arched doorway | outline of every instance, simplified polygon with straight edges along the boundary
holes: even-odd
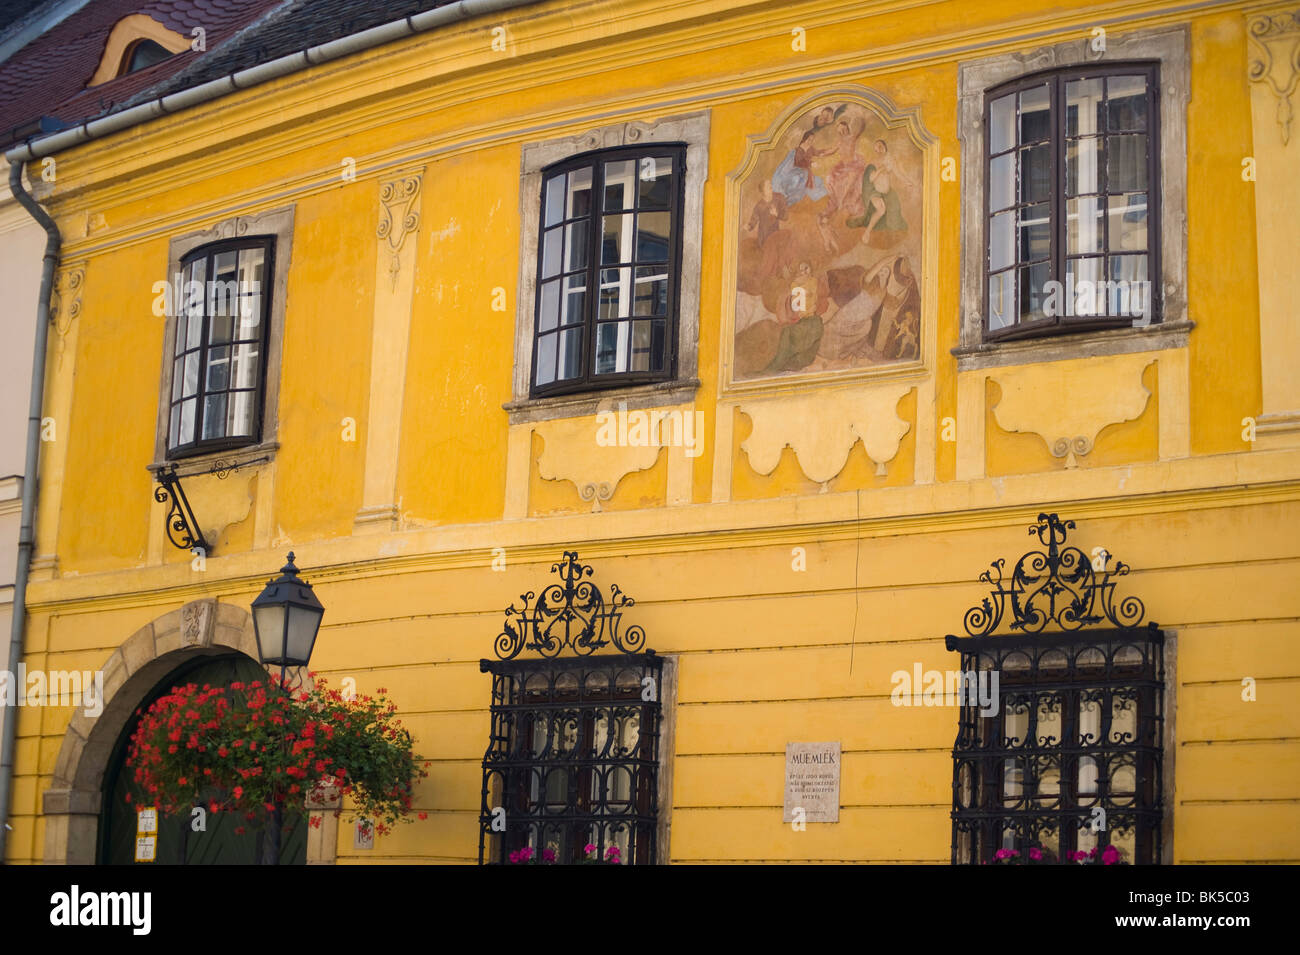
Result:
[[[184,812],[160,819],[156,862],[160,864],[258,864],[266,832],[260,829],[236,833],[243,820],[229,813],[200,814],[201,824]],[[100,864],[133,864],[137,823],[136,808],[126,798],[130,788],[130,770],[126,767],[129,745],[141,717],[136,716],[127,723],[115,744],[104,782],[96,862]],[[191,657],[160,681],[138,708],[142,712],[173,687],[189,683],[222,686],[237,681],[250,682],[267,677],[260,663],[242,654],[233,652]],[[303,864],[306,860],[306,825],[300,817],[281,840],[280,864]]]
[[[100,832],[105,819],[112,830],[113,802],[124,797],[112,772],[118,770],[126,752],[120,743],[132,733],[136,713],[190,672],[187,668],[205,666],[231,656],[255,667],[259,677],[267,672],[256,663],[257,645],[251,616],[244,607],[207,598],[195,600],[142,626],[119,646],[102,665],[104,692],[102,711],[95,715],[77,709],[69,720],[54,768],[51,784],[41,797],[45,834],[45,863],[89,865],[112,856],[115,836]],[[332,864],[336,858],[338,822],[332,811],[338,805],[336,800],[310,806],[321,815],[319,827],[305,830],[307,864]],[[294,845],[295,858],[302,862],[297,835],[282,842],[282,852]],[[119,817],[117,832],[132,824]]]

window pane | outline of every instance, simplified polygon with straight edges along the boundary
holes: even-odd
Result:
[[[1146,76],[1112,76],[1107,79],[1107,98],[1109,130],[1138,131],[1147,130],[1147,111]]]
[[[239,345],[234,348],[233,365],[233,387],[242,388],[256,388],[258,383],[259,355],[259,345],[250,343]]]
[[[182,389],[184,382],[184,358],[178,358],[173,360],[172,379],[172,385],[171,400],[176,402],[182,395]]]
[[[575,378],[581,375],[582,336],[585,330],[581,328],[560,331],[560,350],[558,358],[559,363],[557,373],[557,379],[564,380]]]
[[[549,278],[558,274],[561,269],[562,255],[563,229],[556,228],[546,232],[543,239],[542,272],[542,278]]]
[[[1100,257],[1083,258],[1067,260],[1066,268],[1067,272],[1065,291],[1070,300],[1064,303],[1067,316],[1082,317],[1094,317],[1106,314],[1106,305],[1103,290],[1098,286],[1103,276],[1102,268],[1104,260]]]
[[[640,213],[637,218],[637,262],[667,262],[669,258],[671,217],[669,212]]]
[[[259,337],[260,331],[262,308],[262,297],[260,293],[247,292],[240,295],[240,312],[236,335],[238,339],[245,340]]]
[[[1112,256],[1109,261],[1110,269],[1110,310],[1113,315],[1134,318],[1149,316],[1151,305],[1151,291],[1148,276],[1148,260],[1146,255],[1132,255]]]
[[[989,269],[995,271],[1011,265],[1014,259],[1015,240],[1014,236],[1016,214],[1012,211],[996,214],[991,218],[989,232]]]
[[[209,349],[208,355],[206,391],[212,391],[223,390],[229,387],[230,359],[230,346]]]
[[[558,325],[560,280],[556,279],[542,283],[539,307],[538,324],[538,330],[542,332],[552,330]]]
[[[183,396],[192,396],[197,394],[199,378],[200,355],[197,351],[185,356]]]
[[[591,209],[592,175],[592,169],[589,167],[572,171],[568,175],[568,191],[567,218],[576,218],[590,215]]]
[[[634,310],[635,315],[656,316],[667,315],[667,302],[668,278],[666,268],[658,266],[651,267],[640,267],[636,269],[636,292]]]
[[[1098,252],[1103,251],[1103,229],[1101,199],[1095,197],[1067,200],[1067,254]]]
[[[537,367],[535,380],[538,385],[549,384],[555,380],[557,337],[555,333],[542,335],[538,341],[538,350]]]
[[[1046,284],[1050,278],[1050,263],[1045,262],[1027,267],[1022,267],[1017,270],[1020,299],[1019,315],[1022,322],[1042,318],[1046,292]]]
[[[264,270],[265,250],[260,247],[239,250],[239,274],[238,278],[242,291],[261,292],[262,288]]]
[[[631,214],[617,214],[603,217],[604,226],[603,231],[601,264],[613,264],[631,262],[634,221],[635,217]]]
[[[573,271],[585,269],[588,263],[588,238],[589,220],[580,220],[566,226],[566,237],[565,271]]]
[[[637,163],[633,160],[621,160],[604,164],[605,188],[605,199],[602,211],[607,213],[633,207],[636,190]]]
[[[1147,187],[1147,173],[1146,136],[1141,134],[1109,137],[1107,141],[1108,160],[1107,169],[1107,181],[1108,191],[1112,193],[1135,191],[1145,191]]]
[[[562,174],[549,177],[546,181],[544,207],[543,227],[550,227],[558,224],[564,217],[564,198],[566,175]]]
[[[203,297],[201,293],[187,302],[186,315],[185,349],[190,350],[201,347],[202,341],[202,329],[204,309]]]
[[[1048,84],[1025,90],[1019,94],[1020,112],[1020,129],[1019,144],[1024,145],[1047,140],[1050,136],[1051,125],[1050,120],[1050,100]]]
[[[180,416],[181,410],[179,405],[173,405],[171,409],[169,428],[169,447],[175,447],[180,444],[179,433]]]
[[[630,322],[609,322],[599,324],[597,330],[597,351],[596,374],[610,374],[628,370],[628,341]]]
[[[232,338],[235,320],[233,314],[223,314],[215,314],[211,320],[209,334],[209,344],[228,343]]]
[[[617,269],[605,269],[601,271],[601,284],[599,318],[604,319],[628,317],[631,313],[631,300],[632,296],[631,281],[631,268],[626,267]]]
[[[1143,251],[1147,249],[1147,197],[1145,193],[1132,193],[1127,195],[1114,195],[1109,197],[1109,246],[1111,251]]]
[[[1020,210],[1019,235],[1019,254],[1018,261],[1024,263],[1049,257],[1051,249],[1051,229],[1050,206],[1047,202],[1036,205],[1028,206]]]
[[[644,157],[640,162],[638,175],[639,189],[638,208],[645,210],[668,209],[670,204],[674,177],[674,162],[671,156]]]
[[[1098,78],[1072,81],[1066,84],[1066,134],[1072,136],[1102,132],[1102,80]]]
[[[997,330],[1015,324],[1015,270],[1011,269],[991,276],[989,280],[989,326],[991,330]]]
[[[1015,187],[1015,166],[1016,154],[1010,153],[993,159],[990,163],[989,190],[989,208],[992,213],[1008,207],[1014,203]]]
[[[1071,196],[1082,194],[1095,193],[1100,192],[1099,171],[1099,157],[1103,140],[1096,137],[1089,137],[1068,142],[1065,149],[1066,177],[1066,195]]]
[[[1050,199],[1052,191],[1051,158],[1051,147],[1047,144],[1020,150],[1020,202],[1036,202]]]
[[[586,273],[580,273],[567,276],[564,280],[564,295],[562,319],[562,323],[566,325],[581,324],[586,320]]]
[[[192,398],[181,402],[181,411],[178,444],[188,444],[195,440],[194,430],[197,399]]]
[[[1007,94],[990,102],[989,154],[1001,153],[1015,145],[1015,106],[1016,98],[1014,94]]]
[[[227,436],[236,437],[251,437],[253,433],[253,412],[254,408],[253,397],[254,393],[247,391],[240,391],[230,394],[229,410],[227,422]]]
[[[650,370],[654,372],[661,372],[666,370],[667,347],[667,323],[664,319],[651,322],[651,337]]]
[[[202,438],[206,440],[225,436],[225,424],[227,395],[223,393],[215,395],[210,395],[205,398],[203,429]]]

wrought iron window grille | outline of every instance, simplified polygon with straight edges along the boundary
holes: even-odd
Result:
[[[1132,595],[1116,602],[1114,581],[1130,568],[1100,552],[1095,563],[1079,548],[1063,546],[1075,522],[1060,520],[1056,514],[1041,514],[1029,530],[1045,547],[1022,555],[1006,580],[1001,559],[979,577],[994,590],[964,616],[967,637],[946,636],[946,649],[961,653],[961,670],[999,674],[997,712],[989,713],[974,699],[963,699],[953,754],[952,862],[987,863],[998,849],[1044,848],[1062,862],[1072,854],[1116,845],[1129,863],[1157,863],[1162,858],[1164,634],[1154,623],[1142,623],[1146,608]],[[1010,609],[1009,633],[994,634]],[[1044,632],[1053,623],[1060,631]]]
[[[480,660],[480,671],[492,673],[491,728],[484,758],[479,848],[479,864],[502,864],[519,858],[520,850],[531,849],[533,862],[578,863],[593,859],[631,864],[654,864],[657,850],[659,757],[664,661],[651,650],[643,650],[646,635],[639,626],[621,630],[622,610],[634,603],[614,585],[607,601],[590,579],[592,567],[578,563],[577,552],[568,552],[551,568],[561,582],[522,596],[523,608],[508,608],[505,626],[494,647],[498,660]],[[620,652],[600,654],[595,651],[612,646]],[[518,656],[526,648],[539,656]]]

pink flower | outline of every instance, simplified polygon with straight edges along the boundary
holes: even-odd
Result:
[[[1019,852],[1016,850],[1003,848],[996,851],[994,858],[998,860],[1015,858],[1019,856]]]
[[[1102,854],[1103,865],[1109,865],[1118,864],[1120,855],[1118,848],[1112,845],[1108,845],[1104,850]]]
[[[520,862],[528,862],[532,857],[535,851],[530,847],[525,846],[519,850],[518,854]]]
[[[1035,847],[1029,849],[1028,854],[1030,859],[1034,861],[1041,861],[1042,857],[1041,849]]]
[[[554,851],[548,848],[542,851],[542,858],[544,862],[553,864],[556,860],[556,856]]]
[[[510,853],[509,857],[509,861],[513,864],[518,864],[520,860],[519,859],[519,851],[515,851]]]
[[[584,855],[590,856],[596,852],[597,848],[594,844],[588,843],[584,848]]]

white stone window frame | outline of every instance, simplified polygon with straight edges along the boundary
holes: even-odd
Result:
[[[623,402],[630,410],[690,403],[699,387],[698,360],[703,221],[703,196],[707,173],[710,114],[707,110],[645,122],[629,121],[597,128],[578,135],[525,144],[522,149],[520,187],[520,261],[517,294],[513,400],[505,404],[510,425],[595,414],[599,409]],[[676,377],[671,380],[535,398],[531,396],[539,231],[543,170],[559,162],[589,152],[657,143],[685,143],[686,149],[677,324]]]
[[[1009,52],[959,64],[958,136],[962,145],[961,260],[960,343],[950,351],[958,359],[958,372],[1021,364],[1187,347],[1190,332],[1195,326],[1188,316],[1186,196],[1187,172],[1186,122],[1190,90],[1190,34],[1187,25],[1180,25],[1105,36],[1105,52],[1094,51],[1091,36],[1042,47],[1029,53]],[[1159,157],[1161,190],[1160,255],[1162,322],[1142,326],[1088,331],[1009,341],[985,341],[983,325],[985,266],[987,259],[987,226],[985,210],[986,167],[984,118],[986,93],[1007,82],[1037,72],[1101,62],[1117,63],[1127,61],[1157,61],[1159,80]]]
[[[168,430],[174,351],[179,315],[167,315],[164,339],[154,460],[148,467],[153,473],[173,466],[181,476],[209,471],[218,459],[224,467],[240,466],[264,457],[271,457],[278,448],[278,413],[283,332],[292,244],[294,208],[290,206],[261,213],[233,217],[220,221],[211,227],[172,238],[169,244],[167,282],[172,285],[183,271],[181,263],[190,252],[204,245],[222,240],[266,237],[273,240],[273,276],[266,342],[260,440],[242,447],[208,451],[168,460]]]

